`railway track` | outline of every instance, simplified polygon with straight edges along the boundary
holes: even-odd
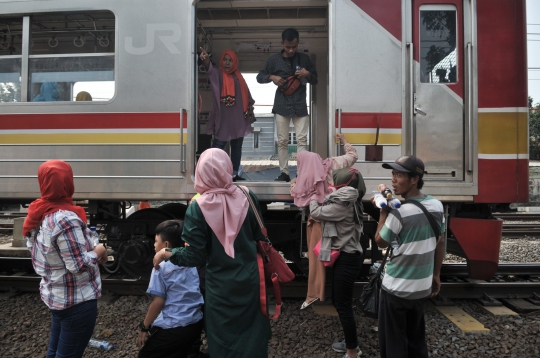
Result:
[[[534,294],[540,294],[540,263],[505,263],[499,265],[499,268],[493,280],[489,281],[469,280],[466,264],[443,264],[441,275],[442,286],[440,295],[450,299],[480,299],[487,295],[494,298],[519,298],[530,297]],[[15,290],[25,292],[37,292],[39,288],[40,277],[36,276],[31,267],[31,262],[29,258],[0,258],[0,291]],[[148,285],[148,281],[143,279],[123,279],[115,278],[108,274],[102,274],[102,289],[118,295],[144,295]],[[282,287],[282,296],[290,298],[301,298],[305,296],[307,284],[304,280],[296,280]],[[355,282],[355,296],[359,297],[365,281]]]

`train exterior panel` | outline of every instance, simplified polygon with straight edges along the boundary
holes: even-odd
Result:
[[[300,32],[300,49],[311,56],[319,74],[319,84],[310,89],[310,149],[325,157],[341,153],[333,138],[340,131],[358,149],[359,159],[355,166],[363,173],[369,192],[381,183],[390,184],[389,172],[381,168],[381,163],[394,161],[399,155],[414,154],[425,160],[426,170],[424,191],[444,201],[449,222],[455,217],[468,218],[453,224],[485,226],[487,232],[496,231],[499,224],[492,218],[491,209],[528,200],[528,135],[526,61],[525,0],[460,0],[216,1],[163,0],[150,3],[138,0],[52,1],[0,1],[0,87],[0,147],[0,201],[28,201],[38,196],[37,167],[48,158],[66,159],[74,168],[77,199],[88,199],[96,217],[107,223],[114,219],[97,214],[112,201],[121,207],[129,200],[187,200],[194,195],[193,181],[197,155],[205,149],[204,122],[197,111],[209,112],[210,92],[204,89],[204,73],[198,71],[197,50],[200,45],[212,50],[215,59],[226,47],[237,50],[242,72],[258,72],[269,55],[280,50],[281,30],[294,25]],[[449,250],[482,265],[495,259],[482,257],[481,248],[487,245],[497,252],[498,242],[490,237],[474,237],[461,227],[449,231]],[[73,100],[77,84],[90,81],[114,83],[114,95],[104,101],[80,102]],[[249,186],[263,202],[291,201],[288,183],[248,182]],[[45,83],[59,82],[64,97],[59,101],[36,101]],[[134,228],[117,223],[131,234],[117,235],[117,240],[140,240],[142,236]],[[480,270],[476,276],[488,277],[493,269]],[[16,88],[6,95],[7,87]]]

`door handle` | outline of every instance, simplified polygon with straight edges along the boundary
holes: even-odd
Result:
[[[422,109],[417,106],[414,106],[414,114],[417,115],[415,114],[420,114],[424,116],[428,115],[422,110]]]

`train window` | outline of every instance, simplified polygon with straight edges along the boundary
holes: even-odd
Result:
[[[420,79],[422,83],[457,83],[457,51],[456,47],[457,41],[457,9],[452,5],[425,5],[420,7],[420,32]]]
[[[0,102],[21,102],[21,69],[22,47],[22,40],[20,35],[22,28],[22,17],[15,18],[5,17],[0,17]]]
[[[114,48],[115,18],[111,11],[93,11],[89,12],[36,14],[31,17],[31,33],[32,45],[29,58],[29,101],[71,101],[78,96],[74,84],[84,82],[109,82],[114,81]]]
[[[102,92],[95,95],[102,100],[110,100],[114,94],[103,95],[102,88],[114,88],[115,54],[115,17],[111,11],[88,11],[86,12],[52,13],[33,14],[18,17],[0,16],[0,102],[49,101],[72,101],[77,98],[75,84],[84,82],[101,83],[104,86],[93,86]]]

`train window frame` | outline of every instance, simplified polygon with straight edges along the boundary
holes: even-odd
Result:
[[[458,8],[453,4],[424,4],[419,6],[418,11],[418,23],[419,29],[418,33],[419,55],[419,69],[418,74],[420,83],[424,85],[453,85],[459,83],[459,58],[460,54],[459,49],[459,23]],[[453,61],[455,65],[450,67],[450,71],[444,70],[444,78],[449,80],[442,82],[437,78],[437,82],[425,80],[423,74],[424,62],[426,61],[425,57],[422,57],[422,11],[453,11],[455,15],[455,29],[454,50],[450,52],[429,71],[431,80],[438,76],[437,71],[444,68],[437,68],[438,64],[448,57],[454,52]],[[451,67],[455,67],[455,81],[450,80]],[[448,61],[452,64],[451,60]]]
[[[23,28],[23,16],[19,15],[8,15],[0,17],[0,20],[6,28],[0,35],[0,103],[17,103],[21,102],[21,88],[22,57],[23,57],[22,48],[18,52],[16,46],[20,45],[19,41],[23,41],[15,35],[18,27]],[[5,72],[1,68],[6,65],[6,71],[8,67],[14,68],[12,69],[18,72],[18,77],[16,72]],[[9,78],[15,76],[16,80],[11,82]],[[3,101],[3,98],[10,99],[10,96],[12,100]],[[5,51],[10,53],[8,54],[1,54]]]
[[[110,9],[81,11],[36,12],[22,16],[4,15],[0,18],[22,18],[22,27],[18,34],[22,39],[20,55],[0,55],[0,61],[7,59],[20,58],[20,96],[17,101],[0,101],[0,105],[9,105],[17,103],[37,103],[41,105],[52,102],[56,105],[77,104],[104,104],[111,103],[117,96],[117,34],[118,20],[116,14]],[[114,90],[111,97],[104,100],[78,102],[72,99],[77,96],[73,92],[74,84],[86,81],[114,83]],[[57,22],[66,23],[64,28],[54,27]],[[46,95],[41,93],[44,89],[48,91]],[[92,40],[83,40],[85,35]],[[63,45],[55,50],[59,43]],[[49,22],[48,27],[42,24]]]

